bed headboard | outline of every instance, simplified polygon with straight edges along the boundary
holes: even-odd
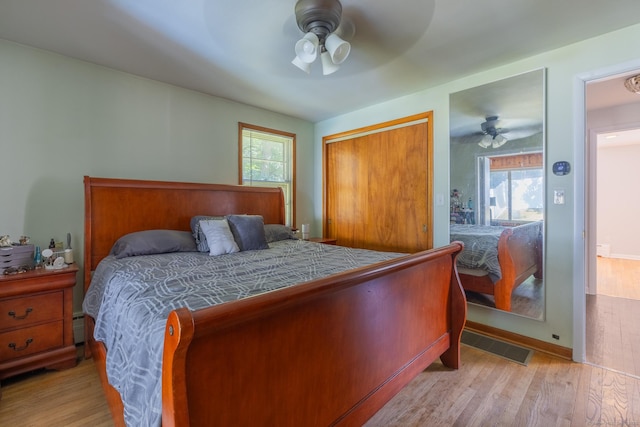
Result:
[[[126,234],[137,231],[156,229],[190,230],[190,218],[199,215],[254,214],[263,216],[265,224],[285,224],[284,196],[280,188],[266,188],[246,186],[158,181],[100,178],[84,176],[85,196],[84,274],[85,291],[89,285],[92,272],[100,261],[106,256],[117,239]]]

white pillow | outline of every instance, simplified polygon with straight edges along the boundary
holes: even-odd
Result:
[[[217,220],[200,220],[200,227],[206,238],[210,256],[214,256],[231,253],[239,252],[239,248],[234,238],[226,219],[221,219]]]

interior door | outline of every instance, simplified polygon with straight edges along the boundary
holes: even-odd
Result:
[[[325,237],[337,238],[338,245],[386,251],[412,252],[432,248],[432,151],[431,112],[324,138],[325,215],[324,222]]]

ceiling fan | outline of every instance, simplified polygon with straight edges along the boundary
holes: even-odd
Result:
[[[508,129],[500,128],[498,122],[498,116],[489,116],[485,118],[485,122],[481,123],[482,138],[478,144],[481,148],[498,148],[504,145],[509,140],[502,134],[509,133]]]
[[[309,74],[311,65],[319,55],[322,63],[323,75],[328,75],[337,71],[341,63],[349,56],[351,45],[340,37],[341,27],[346,23],[342,22],[342,6],[339,0],[298,0],[295,6],[295,14],[297,26],[305,34],[295,45],[295,51],[296,55],[292,62],[297,67]]]

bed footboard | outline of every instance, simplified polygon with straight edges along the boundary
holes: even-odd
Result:
[[[493,283],[488,275],[477,276],[465,274],[460,274],[460,279],[465,290],[487,294],[494,296],[496,308],[506,311],[511,311],[511,298],[514,289],[532,275],[538,278],[542,278],[542,222],[537,222],[506,229],[501,233],[498,243],[498,258],[502,275],[501,279]]]
[[[166,326],[162,384],[164,426],[211,425],[255,425],[259,419],[270,425],[293,426],[361,425],[416,375],[439,357],[447,367],[456,368],[460,365],[460,338],[466,317],[466,301],[457,276],[455,258],[463,246],[455,242],[450,245],[253,297],[192,312],[186,309],[178,309],[171,313]]]

